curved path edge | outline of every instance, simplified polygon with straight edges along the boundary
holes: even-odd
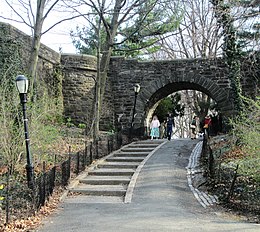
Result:
[[[147,161],[160,147],[164,145],[167,141],[165,141],[158,146],[147,156],[146,157],[140,164],[137,168],[131,179],[127,189],[126,194],[124,199],[124,203],[131,203],[134,189],[136,182],[140,172],[142,169],[144,165]]]
[[[195,175],[203,172],[204,171],[199,168],[199,160],[201,155],[202,149],[203,141],[199,141],[201,142],[198,142],[192,151],[191,155],[190,156],[188,166],[186,167],[187,171],[187,178],[188,184],[193,194],[200,204],[205,208],[209,206],[211,206],[217,203],[218,201],[217,196],[208,194],[208,193],[201,191],[194,187],[192,183],[192,179],[193,179]]]

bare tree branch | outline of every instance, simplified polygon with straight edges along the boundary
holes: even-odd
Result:
[[[19,19],[20,17],[21,21],[12,19],[7,17],[0,16],[0,18],[7,19],[11,21],[17,22],[19,23],[23,23],[27,25],[27,26],[32,28],[32,26],[25,21],[25,20],[20,14],[13,6],[8,0],[5,0],[6,4],[11,8],[18,17]]]
[[[69,18],[63,19],[53,24],[53,25],[43,32],[40,34],[42,35],[46,33],[59,24],[63,22],[71,20],[77,18],[82,17],[87,15],[89,14],[85,14],[83,15],[77,15]]]

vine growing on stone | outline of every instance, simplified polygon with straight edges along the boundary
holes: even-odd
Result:
[[[224,57],[229,68],[229,76],[232,92],[232,96],[234,103],[235,110],[239,113],[243,110],[242,91],[240,79],[241,79],[241,51],[238,46],[237,39],[236,31],[233,22],[234,20],[231,15],[230,10],[230,5],[222,0],[210,0],[215,8],[216,16],[218,20],[218,23],[222,26],[223,30],[224,42],[223,47]]]
[[[10,27],[4,25],[0,25],[0,74],[1,78],[0,87],[1,96],[0,107],[0,170],[8,167],[10,174],[16,173],[21,176],[21,170],[24,170],[25,160],[24,132],[21,106],[18,92],[15,85],[15,79],[17,75],[22,74],[26,75],[26,66],[25,62],[26,58],[23,52],[23,42],[18,38],[13,39]],[[57,67],[54,72],[45,67],[45,80],[41,80],[40,86],[41,94],[39,99],[35,102],[30,102],[30,97],[31,93],[28,93],[27,114],[29,121],[29,132],[31,143],[31,148],[35,162],[41,163],[44,153],[48,152],[50,144],[60,137],[56,124],[62,122],[62,114],[63,110],[62,101],[62,77],[60,69]]]
[[[11,173],[21,157],[22,151],[22,143],[19,138],[22,136],[22,130],[21,119],[21,115],[19,112],[19,98],[18,93],[15,87],[14,79],[17,74],[23,72],[22,63],[22,57],[20,53],[20,46],[21,46],[19,41],[13,42],[10,36],[8,36],[7,28],[3,27],[0,27],[0,58],[0,73],[1,79],[0,86],[0,90],[2,97],[0,104],[0,120],[1,124],[0,137],[0,148],[1,146],[0,155],[1,165],[8,165]]]

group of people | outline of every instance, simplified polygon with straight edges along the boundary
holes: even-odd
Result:
[[[175,126],[174,121],[174,120],[171,113],[169,113],[165,122],[161,126],[159,119],[158,121],[158,117],[155,115],[154,115],[152,120],[150,124],[150,133],[151,139],[152,141],[155,137],[156,139],[160,138],[160,125],[162,129],[163,127],[162,136],[163,138],[165,134],[168,140],[171,140],[173,128]]]
[[[221,114],[217,114],[219,115],[206,115],[204,119],[201,122],[197,116],[194,116],[191,123],[190,127],[191,131],[191,139],[194,139],[198,133],[202,133],[209,138],[209,136],[212,136],[217,135],[222,132],[222,119]]]
[[[199,119],[197,116],[195,116],[193,118],[190,126],[191,132],[191,136],[190,134],[191,139],[196,139],[196,137],[199,132],[204,134],[204,135],[208,137],[209,135],[209,128],[210,128],[212,123],[211,118],[208,114],[200,124]]]
[[[173,129],[173,127],[175,127],[174,119],[171,113],[169,113],[166,120],[161,124],[156,115],[154,115],[152,120],[150,124],[150,132],[151,140],[160,138],[166,138],[169,140],[171,140]],[[192,119],[190,126],[190,138],[195,140],[199,133],[203,134],[208,137],[211,134],[216,130],[216,134],[217,133],[219,132],[221,128],[213,129],[218,126],[215,125],[220,125],[221,127],[220,123],[216,124],[214,121],[214,118],[208,115],[203,119],[205,120],[200,121],[198,116],[194,116]],[[217,121],[221,121],[221,119]]]

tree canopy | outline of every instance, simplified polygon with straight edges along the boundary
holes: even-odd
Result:
[[[147,1],[141,0],[137,1],[129,1],[128,4],[124,3],[120,9],[120,17],[114,26],[117,27],[116,33],[111,45],[113,48],[112,55],[122,55],[130,57],[138,57],[147,53],[152,53],[160,49],[160,47],[155,45],[161,38],[160,36],[166,37],[170,33],[171,33],[177,29],[182,15],[182,11],[178,11],[176,7],[174,12],[168,6],[173,4],[167,0],[153,0]],[[112,15],[113,10],[110,9],[112,5],[120,1],[114,1],[106,8],[106,1],[102,1],[104,2],[103,8],[107,9],[101,12],[102,7],[98,6],[93,3],[90,7],[93,14],[89,16],[86,22],[86,26],[82,28],[77,27],[71,34],[74,44],[80,53],[96,54],[98,49],[97,50],[98,40],[101,44],[101,53],[104,49],[106,42],[106,36],[110,37],[110,33],[107,29],[114,27],[111,24]],[[102,19],[102,24],[100,28],[100,32],[98,32],[98,23],[100,16]],[[98,39],[98,33],[100,36]]]

